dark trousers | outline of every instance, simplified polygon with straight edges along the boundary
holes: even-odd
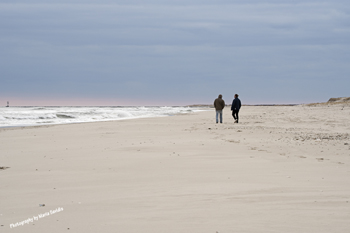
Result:
[[[238,122],[239,116],[238,118],[239,108],[238,110],[236,109],[234,110],[232,110],[232,115],[234,119]]]

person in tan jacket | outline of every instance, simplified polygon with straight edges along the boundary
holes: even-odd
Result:
[[[216,112],[216,123],[218,123],[218,118],[220,118],[220,123],[222,123],[222,112],[225,106],[225,102],[222,98],[222,97],[221,93],[216,100],[215,98],[214,105]]]

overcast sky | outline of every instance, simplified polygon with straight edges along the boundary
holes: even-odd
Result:
[[[180,105],[212,103],[218,94],[222,94],[226,102],[230,103],[235,93],[239,94],[243,104],[324,102],[333,97],[350,96],[350,4],[348,0],[236,0],[150,0],[127,0],[123,1],[95,0],[0,0],[0,106],[4,106],[8,100],[13,105]]]

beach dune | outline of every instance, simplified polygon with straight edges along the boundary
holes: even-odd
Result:
[[[240,124],[234,124],[229,109],[224,109],[224,124],[215,124],[215,110],[166,117],[92,123],[0,129],[0,181],[1,185],[0,200],[0,232],[116,232],[131,233],[150,232],[154,233],[253,232],[318,232],[348,232],[350,228],[350,135],[350,106],[243,106],[240,112]]]

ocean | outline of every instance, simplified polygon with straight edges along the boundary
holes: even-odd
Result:
[[[0,107],[0,127],[32,126],[58,124],[63,124],[76,123],[89,122],[108,121],[119,120],[154,117],[163,117],[178,114],[190,113],[198,111],[202,111],[198,108],[192,107]]]

